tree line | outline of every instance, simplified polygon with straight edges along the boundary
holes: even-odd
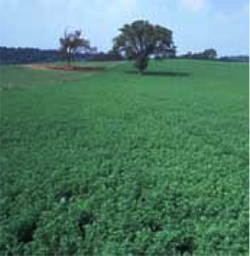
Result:
[[[0,63],[3,64],[19,64],[23,63],[44,62],[50,62],[57,61],[58,59],[58,51],[54,50],[43,50],[36,48],[25,48],[17,47],[19,48],[9,47],[11,48],[5,47],[0,47]]]
[[[43,63],[52,62],[63,61],[66,59],[60,54],[59,50],[47,50],[35,48],[26,48],[17,47],[19,48],[11,47],[0,47],[0,64],[4,65],[9,64],[21,64],[38,63],[45,62]],[[86,60],[97,61],[112,61],[125,60],[121,56],[117,56],[111,51],[107,52],[83,53],[75,53],[72,59],[74,61],[82,61]]]
[[[215,49],[211,48],[212,49],[207,49],[202,52],[199,52],[195,53],[189,52],[186,54],[180,56],[180,58],[198,59],[206,59],[208,60],[217,59],[217,51]]]
[[[36,48],[23,48],[19,47],[17,48],[13,47],[7,48],[9,47],[0,47],[0,64],[20,64],[46,62],[51,62],[62,61],[65,59],[60,55],[59,50],[47,50]],[[74,59],[80,61],[90,57],[89,54],[77,53],[74,55]]]

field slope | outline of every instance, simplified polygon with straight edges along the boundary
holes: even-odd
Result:
[[[33,70],[16,66],[1,67],[1,124],[1,178],[0,220],[1,230],[0,255],[169,255],[186,253],[200,255],[248,255],[248,209],[249,156],[248,151],[248,64],[177,60],[159,62],[151,62],[149,72],[143,76],[134,74],[132,64],[109,65],[108,69],[89,75],[84,73],[43,70]]]

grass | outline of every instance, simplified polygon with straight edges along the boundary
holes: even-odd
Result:
[[[89,76],[78,72],[38,71],[16,66],[1,67],[1,104],[1,205],[1,238],[0,245],[1,255],[169,255],[187,253],[199,255],[248,255],[249,222],[248,189],[249,174],[248,127],[248,64],[177,60],[161,62],[151,62],[149,72],[144,76],[134,74],[131,63],[110,66],[107,70]],[[6,84],[12,85],[6,89]]]
[[[48,63],[29,65],[15,65],[1,66],[0,69],[1,75],[0,86],[0,90],[7,90],[14,87],[29,87],[33,85],[43,85],[59,83],[72,82],[76,81],[82,78],[93,74],[93,72],[87,73],[89,72],[83,72],[80,74],[77,72],[70,72],[50,70],[39,70],[39,67],[50,66],[66,66],[66,63],[62,62],[58,62],[56,63]],[[72,63],[72,65],[76,65],[82,67],[88,66],[89,67],[101,67],[110,68],[114,65],[120,64],[118,63],[110,61],[111,62],[99,62],[84,62]],[[31,68],[33,65],[34,69]]]

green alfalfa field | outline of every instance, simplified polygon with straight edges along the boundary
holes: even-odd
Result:
[[[248,76],[249,64],[225,63],[212,61],[168,60],[159,62],[151,61],[148,72],[142,76],[134,73],[132,62],[104,63],[107,69],[96,72],[80,72],[41,70],[34,70],[21,66],[1,66],[1,158],[1,192],[0,203],[1,223],[0,255],[93,255],[97,256],[134,255],[248,255],[249,221],[249,176],[248,117],[249,111]]]

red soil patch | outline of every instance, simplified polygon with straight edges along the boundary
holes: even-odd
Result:
[[[100,71],[106,69],[103,67],[91,67],[85,66],[87,67],[73,66],[51,66],[37,65],[33,64],[35,65],[26,65],[26,67],[37,70],[50,70],[73,71],[90,72],[96,71]]]
[[[51,66],[47,68],[56,70],[71,71],[100,71],[106,69],[103,67],[85,67],[69,66],[71,67],[65,66],[60,67],[58,66]]]

